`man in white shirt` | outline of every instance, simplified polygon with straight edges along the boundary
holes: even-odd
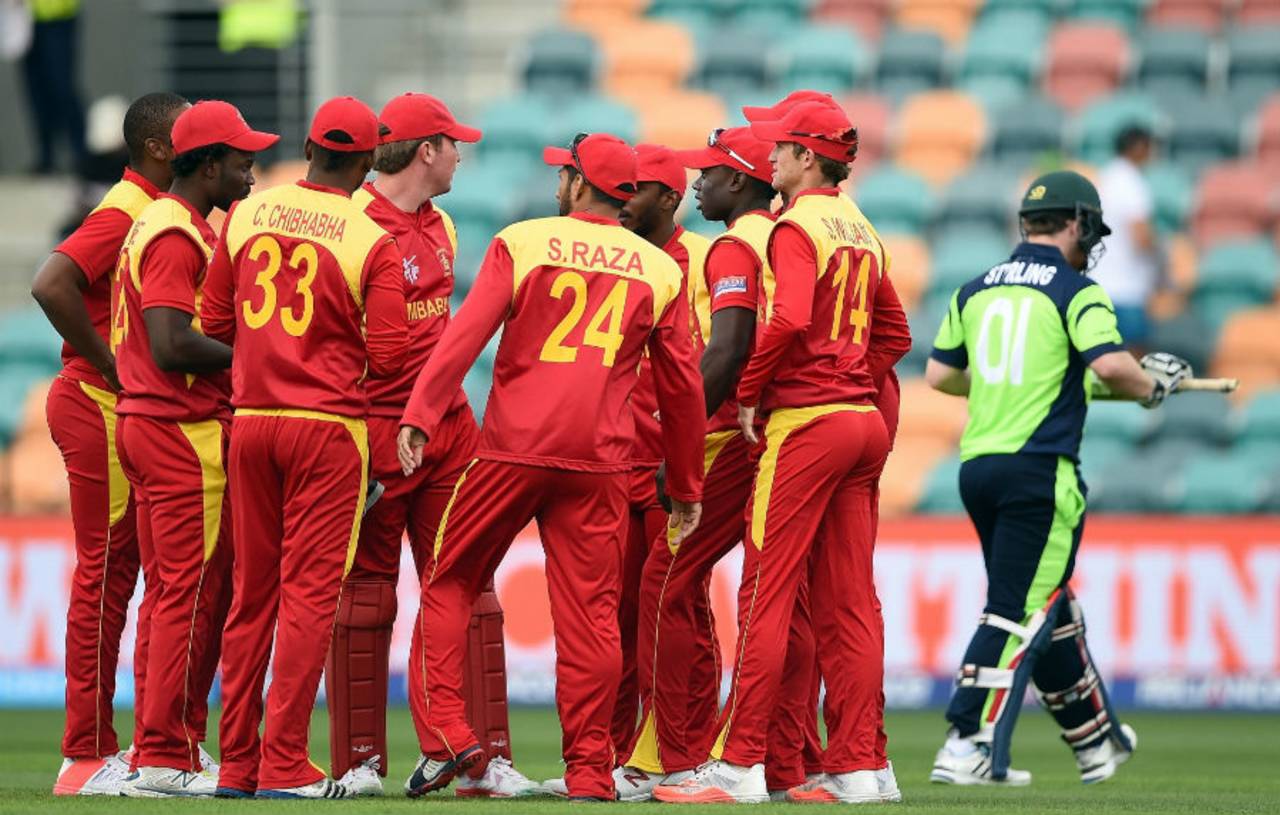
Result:
[[[1098,186],[1103,206],[1113,233],[1104,240],[1105,251],[1091,273],[1113,300],[1119,331],[1130,350],[1143,347],[1148,337],[1147,305],[1159,283],[1159,262],[1155,240],[1153,195],[1142,170],[1153,154],[1153,136],[1147,125],[1133,124],[1120,129],[1115,141],[1116,157],[1102,169]]]

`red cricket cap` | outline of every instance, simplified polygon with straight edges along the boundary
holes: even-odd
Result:
[[[482,130],[458,123],[444,102],[433,96],[421,93],[405,93],[390,100],[384,107],[378,117],[382,127],[381,144],[401,141],[414,140],[440,134],[460,142],[477,143],[482,137]]]
[[[171,134],[171,139],[175,152],[179,154],[202,147],[217,144],[225,144],[235,149],[247,152],[255,152],[269,148],[279,141],[279,135],[252,130],[236,107],[227,102],[218,100],[207,100],[198,102],[181,113],[174,123]]]
[[[819,155],[841,162],[850,162],[855,158],[858,144],[857,132],[842,109],[815,102],[806,102],[795,106],[779,121],[754,122],[750,127],[753,134],[772,143],[787,142],[797,143],[812,150]]]
[[[365,152],[374,150],[379,140],[379,125],[376,114],[364,103],[352,96],[331,98],[320,106],[313,117],[308,137],[314,143],[337,152]]]
[[[637,173],[637,152],[623,140],[610,133],[578,134],[570,148],[544,147],[543,160],[547,165],[575,167],[589,183],[609,195],[627,201],[636,193]]]
[[[639,144],[635,147],[637,166],[637,183],[646,182],[658,182],[684,196],[688,181],[684,165],[675,152],[667,147],[655,144]]]
[[[766,182],[772,182],[772,169],[769,158],[774,144],[756,137],[748,126],[713,130],[708,140],[708,146],[700,149],[677,151],[677,155],[687,168],[704,169],[717,166],[726,166]]]
[[[779,120],[796,105],[809,102],[816,102],[832,107],[839,106],[831,94],[812,90],[798,90],[792,92],[771,107],[743,106],[742,112],[749,123]]]

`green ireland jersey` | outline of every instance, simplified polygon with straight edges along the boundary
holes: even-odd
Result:
[[[1088,401],[1087,365],[1100,355],[1123,349],[1112,304],[1102,287],[1073,268],[1056,247],[1022,242],[1008,259],[955,291],[930,356],[951,367],[970,369],[969,416],[960,444],[961,461],[992,454],[1037,453],[1065,456],[1077,461]]]

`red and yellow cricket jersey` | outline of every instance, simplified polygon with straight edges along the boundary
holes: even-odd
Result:
[[[638,379],[631,398],[636,425],[636,433],[633,460],[635,467],[656,467],[663,459],[660,416],[650,362],[647,356],[642,356]],[[662,249],[677,262],[684,277],[684,285],[689,293],[690,281],[702,277],[704,261],[710,244],[708,239],[677,225],[674,233]],[[701,339],[692,296],[690,293],[689,325],[696,352],[701,350]]]
[[[449,406],[469,367],[498,327],[504,328],[477,454],[480,458],[546,467],[593,472],[622,472],[631,468],[635,425],[630,399],[644,350],[650,353],[655,386],[663,416],[662,431],[672,497],[696,501],[701,495],[702,468],[703,400],[680,268],[669,255],[610,219],[583,213],[521,222],[504,229],[491,243],[474,285],[418,379],[402,422],[431,433]]]
[[[408,348],[406,362],[398,373],[389,377],[370,376],[365,383],[369,395],[371,415],[399,418],[408,402],[418,373],[435,348],[450,318],[450,300],[454,286],[453,270],[457,244],[454,224],[446,212],[427,201],[415,213],[405,212],[379,192],[372,183],[367,183],[351,197],[371,219],[394,237],[401,256],[408,329]],[[455,407],[467,403],[465,394],[460,387],[455,397]]]
[[[149,308],[170,307],[192,316],[192,328],[201,332],[200,306],[207,267],[217,237],[204,217],[184,199],[162,192],[137,218],[119,254],[111,343],[117,358],[117,372],[123,389],[116,408],[120,415],[134,414],[182,422],[207,420],[229,411],[230,383],[226,372],[199,374],[161,371],[154,358],[143,313]]]
[[[392,237],[343,191],[301,181],[255,194],[233,206],[211,265],[205,295],[204,323],[207,334],[234,345],[232,404],[236,409],[273,410],[301,409],[358,418],[368,415],[365,370],[387,377],[399,372],[407,343],[401,259]]]
[[[81,271],[89,285],[83,292],[84,303],[94,328],[105,341],[109,340],[112,314],[113,278],[121,248],[137,216],[155,199],[159,192],[146,178],[131,169],[126,169],[121,180],[111,187],[103,198],[77,229],[60,243],[54,250],[70,258]],[[94,366],[84,359],[68,344],[64,343],[62,348],[63,376],[78,381],[82,381],[106,390],[108,385]]]
[[[766,253],[768,238],[774,224],[774,214],[763,209],[742,214],[730,224],[728,230],[714,241],[707,257],[705,278],[701,287],[705,301],[699,305],[702,336],[700,346],[704,349],[711,337],[711,315],[726,308],[743,308],[761,312],[757,319],[764,321],[760,289],[763,279],[772,280],[772,274],[767,272],[768,265]],[[707,433],[738,429],[737,402],[731,393],[708,423]]]
[[[772,281],[767,274],[762,282],[765,322],[758,324],[756,348],[741,377],[737,395],[741,404],[772,409],[836,403],[871,404],[877,393],[877,385],[896,361],[910,349],[910,335],[905,314],[888,277],[888,257],[876,232],[853,201],[833,187],[803,191],[780,214],[768,240],[767,258]]]

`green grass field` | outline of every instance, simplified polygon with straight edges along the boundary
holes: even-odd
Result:
[[[963,813],[1068,813],[1072,815],[1101,815],[1105,813],[1280,813],[1280,777],[1275,770],[1280,753],[1280,717],[1212,714],[1134,714],[1126,719],[1137,728],[1141,742],[1138,754],[1110,783],[1086,788],[1079,783],[1071,758],[1042,711],[1027,709],[1021,721],[1014,755],[1018,766],[1035,772],[1035,784],[1023,789],[948,788],[929,785],[926,776],[943,730],[938,712],[891,714],[888,723],[890,749],[905,800],[893,813],[934,812]],[[0,711],[0,812],[243,813],[274,809],[297,810],[300,802],[228,801],[143,801],[94,798],[54,799],[49,792],[59,761],[60,711],[5,711]],[[391,752],[387,799],[307,803],[308,809],[365,813],[426,811],[476,815],[493,812],[560,813],[574,805],[551,799],[484,802],[453,799],[451,791],[412,801],[401,796],[400,787],[418,754],[407,712],[397,708],[389,721]],[[548,709],[517,709],[511,715],[516,764],[529,776],[539,780],[560,775],[558,722]],[[322,766],[327,763],[327,724],[322,710],[313,720],[313,756]],[[669,805],[623,805],[639,814]],[[724,812],[722,805],[685,808]],[[792,805],[764,805],[774,809]]]

